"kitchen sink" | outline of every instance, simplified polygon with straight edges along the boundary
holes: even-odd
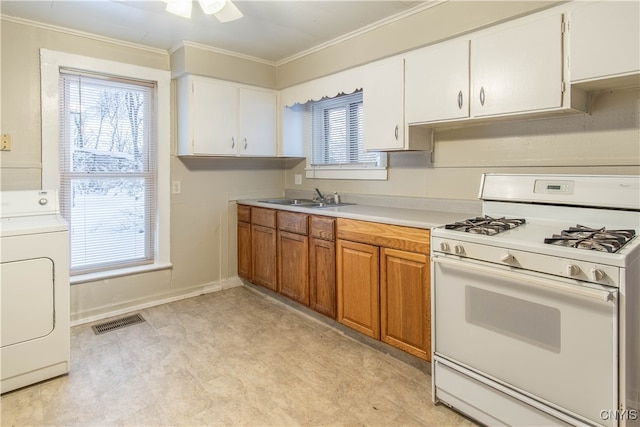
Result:
[[[351,205],[355,205],[355,203],[342,203],[344,202],[338,203],[332,203],[316,202],[310,207],[317,208],[321,208],[338,207]]]
[[[291,206],[296,206],[314,208],[341,207],[340,206],[352,205],[355,203],[329,203],[317,201],[310,199],[293,199],[283,198],[279,199],[258,200],[262,203],[267,203],[280,205]]]
[[[261,200],[258,202],[275,204],[282,205],[313,205],[315,202],[311,199],[291,199],[284,198],[280,199],[277,199]]]

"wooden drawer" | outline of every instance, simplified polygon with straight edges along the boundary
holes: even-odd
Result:
[[[425,254],[429,254],[430,248],[429,241],[430,231],[427,229],[423,229],[401,226],[347,219],[341,218],[337,218],[337,232],[338,238],[353,241],[384,247],[392,248]]]
[[[251,222],[251,208],[248,206],[242,205],[238,205],[237,208],[237,218],[238,222],[242,222],[249,223]]]
[[[311,216],[310,221],[310,232],[312,237],[323,240],[331,241],[335,241],[335,222],[336,222],[334,218],[315,216]]]
[[[278,211],[278,229],[280,230],[303,235],[308,235],[308,215],[304,214],[285,211]]]
[[[276,210],[255,207],[251,207],[251,218],[252,224],[272,228],[276,228]]]

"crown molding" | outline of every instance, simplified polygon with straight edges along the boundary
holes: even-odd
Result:
[[[450,0],[431,0],[423,4],[376,22],[321,44],[278,61],[272,61],[219,48],[191,41],[185,40],[168,50],[137,43],[129,42],[114,38],[102,36],[91,33],[43,23],[26,19],[0,14],[0,19],[12,22],[90,39],[164,55],[169,55],[184,46],[225,55],[251,61],[277,67],[338,44],[366,33],[443,3]]]
[[[433,7],[450,0],[432,0],[410,9],[404,11],[368,25],[334,39],[288,57],[274,63],[276,67],[280,66],[335,45],[382,27]]]
[[[252,56],[238,53],[236,52],[222,49],[192,41],[185,40],[180,43],[169,50],[169,54],[171,54],[182,47],[191,47],[215,53],[221,54],[268,65],[275,66],[276,64],[275,62]]]
[[[91,33],[43,23],[26,19],[0,14],[0,19],[7,21],[39,28],[43,29],[99,41],[119,45],[125,47],[142,50],[157,54],[165,55],[169,55],[168,51],[164,49],[151,47],[147,45],[125,41],[114,38],[102,36]]]

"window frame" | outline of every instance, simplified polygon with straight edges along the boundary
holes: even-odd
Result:
[[[168,71],[54,51],[41,48],[40,53],[41,79],[42,151],[42,189],[60,189],[60,175],[59,126],[60,115],[59,91],[60,69],[65,68],[81,70],[100,75],[122,76],[134,80],[152,81],[156,83],[156,111],[155,132],[157,139],[156,144],[156,205],[154,259],[153,263],[131,267],[119,268],[71,276],[71,283],[75,284],[157,270],[171,268],[170,255],[170,93],[171,78]]]

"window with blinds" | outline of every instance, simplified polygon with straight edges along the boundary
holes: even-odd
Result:
[[[154,119],[155,103],[155,83],[135,81],[68,70],[60,70],[60,180],[61,210],[70,227],[71,274],[81,274],[154,263],[156,211],[156,171]]]
[[[384,167],[381,160],[382,154],[375,152],[368,152],[364,150],[363,141],[363,121],[364,109],[361,89],[353,93],[310,102],[307,105],[307,110],[311,116],[311,158],[309,163],[311,167],[351,168]]]

